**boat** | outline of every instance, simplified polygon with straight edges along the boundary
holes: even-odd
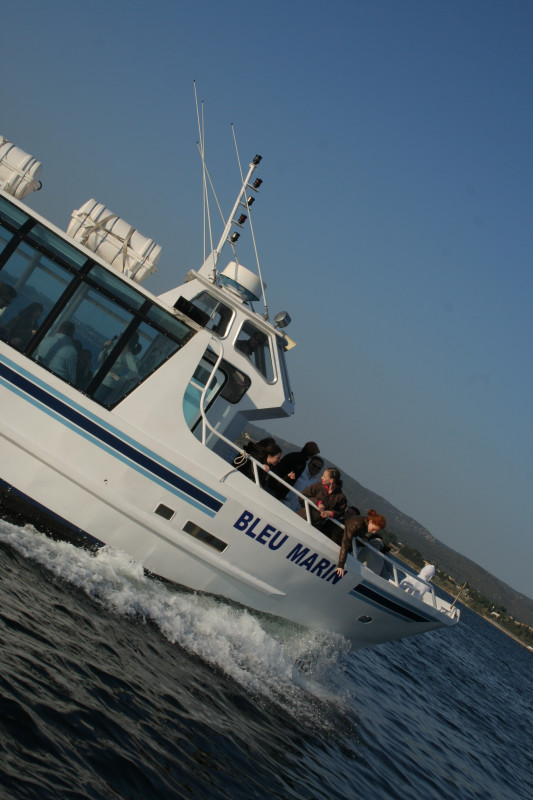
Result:
[[[40,163],[7,140],[0,138],[0,384],[1,515],[28,521],[51,534],[96,547],[106,545],[126,552],[154,576],[190,590],[213,595],[300,626],[332,632],[346,638],[354,650],[457,624],[460,611],[437,594],[429,582],[424,593],[408,593],[401,585],[411,574],[404,565],[376,550],[375,557],[390,564],[390,578],[384,578],[354,548],[342,577],[336,571],[339,546],[310,523],[310,500],[300,495],[308,519],[301,518],[260,485],[261,466],[236,443],[247,424],[289,417],[295,411],[287,364],[295,344],[286,331],[291,317],[284,311],[269,319],[261,270],[240,264],[237,241],[251,215],[253,201],[260,195],[262,180],[256,176],[262,159],[258,154],[239,177],[237,197],[217,243],[198,268],[187,271],[180,285],[156,297],[143,284],[158,268],[161,247],[102,204],[92,199],[73,212],[65,231],[30,209],[25,197],[40,188]],[[252,460],[252,481],[233,465],[237,455]]]

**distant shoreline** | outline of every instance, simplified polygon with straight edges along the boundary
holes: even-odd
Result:
[[[475,613],[483,619],[487,621],[502,632],[529,651],[533,653],[533,648],[518,637],[513,634],[502,626],[496,621],[485,616],[474,610],[465,604],[464,604],[466,608]]]

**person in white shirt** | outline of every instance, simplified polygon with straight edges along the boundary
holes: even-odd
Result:
[[[57,375],[74,384],[76,381],[77,360],[78,356],[77,351],[72,338],[74,334],[75,328],[73,323],[69,321],[62,322],[56,332],[47,336],[39,346],[37,350],[37,360],[45,365]]]
[[[316,455],[309,459],[302,473],[296,480],[293,488],[301,493],[306,488],[317,480],[317,476],[323,468],[324,462],[320,456]],[[282,502],[293,511],[297,512],[301,506],[299,498],[294,492],[288,491],[286,496]]]

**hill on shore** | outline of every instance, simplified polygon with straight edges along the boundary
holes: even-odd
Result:
[[[387,518],[387,530],[394,533],[401,542],[418,550],[426,560],[434,564],[438,569],[451,577],[460,585],[466,583],[497,606],[504,606],[510,615],[521,622],[533,627],[533,600],[517,591],[500,580],[471,560],[439,541],[423,526],[388,502],[385,498],[366,488],[353,478],[343,471],[343,490],[349,501],[364,513],[370,508],[375,508]],[[246,427],[246,433],[255,441],[271,435],[268,431],[251,424]],[[276,440],[280,445],[284,453],[299,450],[301,446],[295,445],[276,436]],[[326,466],[333,465],[325,459]]]

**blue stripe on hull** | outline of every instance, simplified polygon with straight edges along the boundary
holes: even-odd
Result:
[[[405,606],[389,596],[382,594],[364,582],[362,582],[349,593],[354,596],[358,595],[362,597],[373,605],[394,615],[410,621],[421,622],[432,622],[432,619],[422,615],[410,608]]]
[[[156,460],[155,454],[144,448],[138,443],[119,433],[117,429],[107,425],[78,405],[59,395],[52,394],[52,390],[28,373],[22,374],[0,360],[0,382],[56,419],[124,462],[133,467],[139,472],[170,491],[210,516],[215,516],[222,506],[226,498],[214,491],[206,492],[207,487],[188,476],[173,465],[161,459]]]

